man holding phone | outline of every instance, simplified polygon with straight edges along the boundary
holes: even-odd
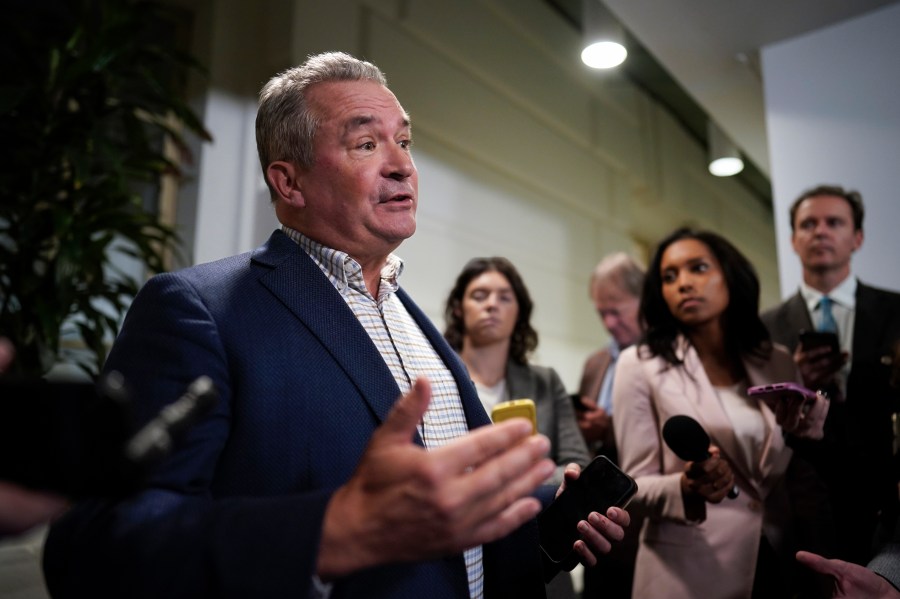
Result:
[[[599,316],[611,339],[607,346],[591,355],[585,362],[576,405],[576,413],[582,434],[591,449],[597,454],[605,455],[616,463],[616,455],[612,425],[612,386],[616,361],[620,352],[638,341],[641,331],[639,321],[640,296],[644,278],[644,270],[633,258],[622,252],[609,255],[602,259],[595,268],[590,280],[590,295]]]
[[[621,352],[638,341],[641,334],[639,318],[640,299],[645,273],[643,267],[629,255],[619,252],[605,256],[597,265],[591,275],[589,291],[591,299],[604,326],[611,338],[607,346],[590,355],[585,363],[578,394],[573,396],[579,428],[592,454],[606,456],[614,463],[618,462],[613,426],[612,401],[612,388],[617,360]],[[583,596],[587,598],[624,599],[631,597],[634,563],[637,551],[641,522],[634,518],[624,538],[598,566],[585,571]]]
[[[890,469],[893,436],[892,415],[900,405],[898,394],[890,385],[891,352],[900,336],[900,294],[871,287],[852,277],[851,257],[862,246],[864,209],[860,193],[837,186],[821,185],[803,193],[791,206],[792,245],[802,264],[803,279],[797,293],[761,316],[775,341],[791,348],[807,388],[826,390],[833,399],[826,423],[824,443],[813,449],[817,468],[828,487],[834,513],[838,557],[863,565],[868,561],[877,522],[897,516],[897,482]],[[843,517],[848,514],[858,515],[860,519]]]

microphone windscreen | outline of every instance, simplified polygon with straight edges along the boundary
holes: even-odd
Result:
[[[137,464],[148,464],[159,460],[172,450],[174,442],[182,436],[184,432],[212,410],[218,402],[218,393],[211,379],[206,376],[201,376],[191,383],[188,389],[179,399],[163,408],[157,416],[135,433],[127,443],[125,451],[128,459]]]
[[[702,461],[710,457],[708,450],[710,442],[709,436],[698,422],[689,416],[683,415],[676,415],[669,418],[664,424],[662,433],[665,442],[678,457],[686,461]]]

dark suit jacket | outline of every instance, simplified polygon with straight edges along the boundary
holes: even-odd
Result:
[[[839,529],[846,526],[855,540],[839,539],[840,544],[856,543],[855,555],[847,555],[854,561],[865,563],[865,544],[873,531],[878,514],[885,510],[892,513],[897,503],[897,488],[891,468],[893,432],[891,415],[898,408],[898,392],[890,386],[891,359],[895,346],[900,340],[900,294],[874,288],[858,282],[857,289],[851,365],[844,402],[833,401],[828,415],[824,442],[805,448],[804,454],[810,457],[830,488]],[[763,314],[762,318],[775,341],[794,350],[798,344],[797,334],[801,329],[814,330],[804,299],[799,292],[781,304]]]
[[[593,402],[597,401],[603,381],[609,370],[613,366],[611,353],[608,348],[604,348],[589,356],[585,363],[579,389],[579,394]],[[593,444],[593,449],[597,455],[603,455],[611,459],[614,463],[618,463],[618,452],[616,447],[613,423],[610,427],[605,439]]]
[[[603,348],[588,357],[584,365],[579,391],[580,395],[588,398],[596,402],[605,376],[612,363],[611,351],[607,348]]]
[[[314,572],[323,514],[332,492],[350,477],[373,431],[385,418],[401,391],[365,330],[315,263],[291,239],[276,231],[265,245],[252,252],[151,279],[136,298],[108,360],[107,368],[121,371],[132,388],[140,421],[147,421],[199,374],[212,377],[222,396],[215,413],[190,430],[182,446],[160,467],[147,490],[123,502],[84,502],[53,527],[45,550],[45,574],[53,597],[305,597]],[[336,581],[331,597],[467,597],[467,578],[461,554],[447,558],[372,568]],[[536,528],[532,522],[505,539],[484,547],[486,596],[544,596]],[[462,364],[421,310],[402,290],[397,294],[455,376],[470,429],[490,423]]]

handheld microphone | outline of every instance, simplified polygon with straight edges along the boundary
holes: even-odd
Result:
[[[125,452],[128,459],[137,464],[147,464],[156,461],[169,453],[174,443],[182,433],[210,411],[218,401],[218,394],[212,381],[208,376],[200,376],[191,383],[187,390],[178,400],[167,406],[154,418],[137,432],[127,443]]]
[[[665,422],[662,432],[664,440],[671,450],[680,458],[685,461],[701,462],[712,457],[709,452],[710,438],[701,425],[694,419],[686,415],[674,415]],[[727,495],[731,500],[739,497],[739,489],[735,483]]]

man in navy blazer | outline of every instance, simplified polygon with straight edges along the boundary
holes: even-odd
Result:
[[[261,92],[256,134],[261,163],[282,228],[256,251],[152,278],[135,299],[105,368],[122,372],[133,391],[140,422],[150,419],[199,375],[211,376],[221,396],[216,410],[189,431],[182,446],[162,464],[145,490],[119,502],[83,502],[53,526],[45,550],[44,572],[53,597],[543,597],[541,558],[534,517],[542,506],[532,495],[553,470],[546,437],[529,435],[531,425],[520,419],[490,427],[470,379],[452,349],[396,282],[403,265],[391,252],[416,229],[417,173],[410,155],[410,121],[375,66],[338,52],[315,56],[270,80]],[[589,566],[621,536],[629,520],[625,511],[613,507],[604,515],[592,513],[574,551]]]
[[[791,206],[792,245],[803,266],[803,280],[797,293],[761,316],[775,341],[788,347],[793,353],[807,387],[829,390],[832,398],[823,441],[807,449],[828,488],[834,519],[835,551],[833,556],[864,565],[871,558],[878,521],[886,526],[885,534],[890,535],[897,512],[898,496],[896,472],[892,465],[894,435],[891,416],[898,410],[899,391],[890,385],[892,357],[900,338],[900,294],[867,286],[851,275],[851,257],[862,246],[864,210],[860,193],[825,184],[804,192]],[[798,337],[799,332],[829,329],[837,333],[842,352],[833,352],[826,348],[804,347]]]

